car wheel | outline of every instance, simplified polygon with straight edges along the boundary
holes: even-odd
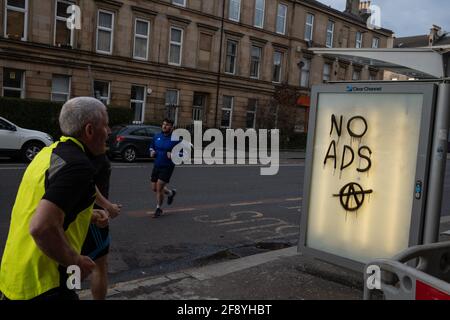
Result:
[[[135,161],[136,157],[136,149],[133,147],[126,147],[122,152],[122,156],[123,160],[130,163]]]
[[[25,162],[31,162],[37,154],[41,151],[44,146],[45,145],[39,142],[32,141],[25,144],[22,150],[22,157]]]

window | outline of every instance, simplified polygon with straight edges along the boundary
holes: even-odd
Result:
[[[379,43],[380,39],[375,37],[372,39],[372,48],[379,48]]]
[[[362,40],[363,42],[362,37],[363,37],[361,32],[356,32],[356,48],[362,48]]]
[[[259,28],[263,28],[264,26],[265,5],[265,0],[255,0],[255,9],[254,26]]]
[[[198,67],[205,70],[209,70],[210,66],[211,56],[211,51],[213,38],[212,34],[200,33],[199,42],[199,52],[198,63]]]
[[[222,116],[221,119],[221,128],[231,128],[232,116],[234,100],[234,97],[228,96],[223,96]]]
[[[176,127],[178,118],[179,96],[179,90],[170,89],[166,91],[165,103],[166,109],[166,111],[165,116],[169,119],[173,120]]]
[[[135,59],[146,60],[148,59],[148,48],[150,29],[150,24],[147,20],[135,19],[135,29],[134,48],[134,52],[133,56]]]
[[[303,62],[303,66],[301,70],[301,77],[300,86],[303,87],[308,88],[309,86],[311,61],[310,59],[303,59],[302,62]]]
[[[313,39],[314,18],[314,15],[311,14],[307,14],[306,20],[305,33],[305,41],[312,41]]]
[[[172,0],[172,2],[173,4],[185,7],[186,5],[186,0]]]
[[[326,47],[331,48],[333,47],[334,31],[334,22],[330,21],[328,21],[327,29],[326,46]]]
[[[286,28],[287,7],[287,6],[282,4],[278,4],[277,18],[276,31],[277,33],[281,34],[285,34]]]
[[[361,79],[361,72],[358,70],[354,70],[356,71],[353,71],[352,79],[353,81],[357,81]]]
[[[94,92],[95,98],[101,101],[106,106],[110,104],[110,82],[104,81],[94,81]]]
[[[281,82],[282,72],[282,63],[283,53],[279,52],[280,51],[276,51],[274,52],[273,61],[273,76],[272,81],[277,83]]]
[[[256,46],[252,46],[251,51],[251,60],[250,73],[250,77],[254,78],[259,79],[260,73],[260,68],[262,52],[262,48]]]
[[[107,54],[112,54],[113,44],[113,35],[114,17],[114,13],[102,10],[98,10],[97,29],[97,45],[96,43],[97,52]]]
[[[330,80],[331,72],[331,64],[324,64],[323,73],[323,81],[328,81]]]
[[[56,0],[55,20],[54,41],[54,45],[60,47],[73,47],[74,30],[70,30],[67,26],[67,21],[70,15],[67,12],[68,7],[74,4],[73,2],[61,0]]]
[[[377,77],[375,73],[370,73],[369,78],[370,82],[371,81],[377,80]]]
[[[21,98],[25,98],[24,82],[24,71],[20,70],[13,69],[9,69],[5,68],[3,71],[3,97]]]
[[[257,99],[248,99],[248,104],[246,118],[246,128],[255,128],[256,119],[257,105]]]
[[[4,23],[5,37],[19,40],[26,41],[27,39],[28,17],[28,0],[6,0],[5,14],[6,18]]]
[[[202,121],[205,108],[206,96],[203,94],[198,93],[194,93],[193,103],[192,120],[195,121]]]
[[[52,83],[52,87],[51,100],[53,101],[64,102],[70,99],[70,90],[71,80],[70,76],[60,75],[53,75]]]
[[[225,71],[226,73],[235,74],[236,59],[237,53],[237,42],[229,40],[227,42],[226,59],[225,63],[226,63],[225,67]]]
[[[131,88],[131,98],[130,102],[132,111],[134,116],[133,121],[135,123],[143,123],[144,117],[145,108],[146,100],[146,88],[145,86],[141,86],[133,85]]]
[[[241,1],[239,0],[229,0],[229,19],[235,21],[239,22],[240,18],[240,11]]]
[[[169,64],[174,65],[180,66],[181,64],[182,52],[182,46],[183,30],[179,28],[173,27],[171,27],[170,32],[170,41],[169,60]]]

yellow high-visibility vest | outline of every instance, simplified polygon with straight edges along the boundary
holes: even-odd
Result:
[[[60,286],[60,275],[59,264],[44,254],[37,246],[29,231],[30,222],[34,213],[46,190],[45,186],[46,174],[52,165],[52,153],[59,144],[71,141],[78,145],[84,153],[84,147],[79,141],[71,137],[62,137],[61,140],[41,150],[25,171],[12,212],[10,228],[0,268],[0,291],[10,300],[28,300]],[[94,193],[92,204],[77,214],[75,220],[69,224],[65,232],[68,242],[75,252],[80,253],[89,227],[95,198]]]

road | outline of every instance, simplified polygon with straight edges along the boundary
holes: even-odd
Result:
[[[117,282],[175,271],[186,268],[263,252],[297,244],[303,189],[304,164],[301,159],[281,165],[279,174],[274,176],[260,176],[260,166],[183,166],[176,169],[171,184],[179,191],[172,207],[165,206],[165,215],[158,219],[153,219],[152,214],[155,208],[155,197],[150,191],[149,178],[153,163],[144,161],[129,165],[118,162],[113,163],[110,198],[124,206],[122,215],[111,223],[112,244],[110,256],[110,277],[112,282]],[[0,163],[1,192],[0,197],[0,255],[2,254],[9,226],[10,213],[21,177],[25,169],[25,165]],[[450,169],[447,165],[445,196],[450,193]],[[450,215],[450,201],[444,196],[443,215]]]

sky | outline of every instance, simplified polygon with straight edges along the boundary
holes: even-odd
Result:
[[[381,26],[394,31],[396,37],[403,37],[408,36],[429,34],[430,29],[433,24],[440,26],[446,31],[450,32],[450,0],[372,0],[372,5],[378,5],[381,9]],[[345,10],[346,0],[318,0],[321,2],[339,10]]]

